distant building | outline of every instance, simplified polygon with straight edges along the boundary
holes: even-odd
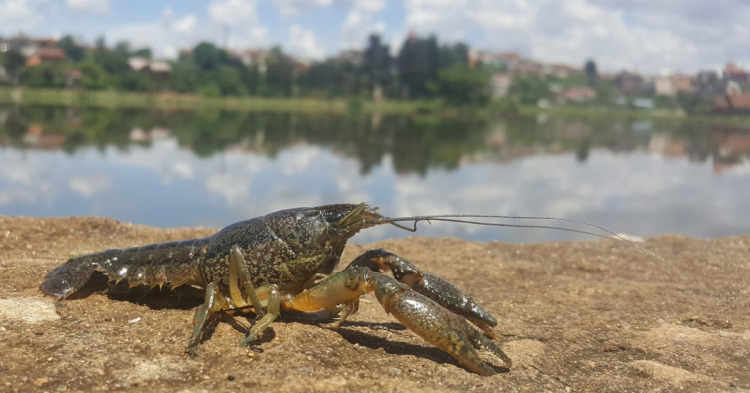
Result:
[[[245,67],[250,67],[257,66],[260,73],[265,73],[267,68],[267,61],[271,51],[264,49],[247,49],[249,50],[237,51],[230,51],[229,54],[232,57],[240,60]]]
[[[727,114],[750,114],[750,93],[742,93],[738,94],[727,94],[721,97],[717,97],[714,103],[713,111],[716,113]]]
[[[139,72],[146,72],[154,74],[160,78],[165,79],[169,77],[171,73],[171,66],[167,62],[161,61],[153,61],[147,58],[133,57],[128,60],[128,64],[130,68],[134,71]]]
[[[676,87],[672,82],[671,78],[667,76],[663,76],[655,78],[655,94],[662,96],[675,96],[677,93]]]
[[[364,51],[360,49],[348,49],[342,51],[337,55],[332,60],[350,62],[356,65],[360,65],[363,63],[364,55]]]
[[[597,97],[596,91],[589,87],[582,86],[578,87],[574,87],[566,89],[558,93],[556,97],[559,104],[568,102],[571,103],[580,103],[590,101]]]
[[[79,86],[83,76],[82,72],[78,69],[69,69],[65,71],[65,83],[66,87],[70,88]]]
[[[632,104],[635,108],[651,110],[655,108],[655,104],[654,99],[650,98],[638,97],[640,98],[635,98],[632,102]]]
[[[688,75],[674,74],[676,75],[664,76],[655,78],[654,85],[655,94],[665,96],[674,96],[680,93],[692,92],[695,90],[693,85],[695,78]]]
[[[26,65],[30,67],[39,65],[43,63],[63,62],[66,58],[65,52],[61,49],[56,47],[39,47],[34,50],[34,53],[26,58]]]
[[[729,95],[735,95],[743,93],[743,90],[739,83],[735,81],[731,80],[726,82],[726,85],[724,89],[724,94]]]
[[[522,56],[516,52],[505,52],[499,53],[477,50],[469,50],[469,65],[473,67],[480,63],[485,66],[497,70],[508,71],[517,74],[526,74],[542,75],[546,73],[561,72],[565,72],[557,65],[545,65]]]
[[[512,78],[510,74],[504,73],[496,73],[492,75],[491,84],[492,95],[493,99],[497,99],[505,97],[508,93],[511,85],[512,85]]]
[[[568,78],[574,75],[583,73],[583,70],[578,68],[567,65],[561,64],[544,64],[543,67],[543,71],[545,74],[552,75],[558,78]]]
[[[623,71],[615,77],[615,83],[620,89],[622,91],[626,93],[635,93],[642,92],[648,90],[648,85],[642,76],[636,73],[631,72]]]
[[[725,66],[723,73],[724,78],[726,82],[733,81],[738,83],[741,87],[746,88],[750,83],[750,73],[749,73],[741,67],[732,62],[728,62]]]
[[[709,96],[714,96],[722,93],[724,87],[724,83],[717,72],[713,71],[700,71],[695,78],[694,87],[696,92],[702,95]]]

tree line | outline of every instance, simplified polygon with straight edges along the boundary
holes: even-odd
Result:
[[[98,39],[92,48],[83,47],[70,36],[65,36],[56,44],[66,54],[63,62],[47,62],[27,67],[19,49],[12,48],[0,55],[0,62],[11,77],[10,81],[24,86],[40,88],[64,88],[73,85],[84,89],[138,92],[170,91],[180,93],[191,93],[209,96],[313,97],[329,99],[355,97],[381,99],[443,99],[447,104],[462,105],[486,105],[491,98],[489,70],[469,66],[468,46],[462,43],[442,44],[433,36],[427,38],[411,36],[406,39],[397,55],[392,56],[389,46],[383,43],[379,35],[371,35],[366,48],[359,58],[336,57],[304,65],[282,51],[282,47],[274,47],[265,53],[263,61],[246,64],[237,56],[222,48],[208,42],[199,43],[189,51],[184,51],[177,60],[169,61],[170,70],[168,75],[134,70],[127,62],[133,58],[152,59],[151,49],[133,48],[126,42],[120,42],[111,47],[107,46],[103,37]]]

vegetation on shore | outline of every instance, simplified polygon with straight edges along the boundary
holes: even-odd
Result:
[[[710,100],[696,93],[681,93],[673,97],[656,96],[653,92],[629,93],[619,88],[616,81],[599,79],[596,65],[593,60],[588,60],[582,70],[568,67],[564,74],[515,71],[505,63],[488,60],[470,60],[468,45],[439,43],[435,37],[422,38],[410,35],[395,57],[377,35],[372,35],[364,51],[349,51],[323,61],[306,63],[287,55],[278,47],[267,50],[235,52],[204,42],[180,53],[179,58],[169,62],[153,60],[149,48],[134,49],[125,41],[109,47],[101,37],[93,47],[85,47],[69,35],[44,48],[58,50],[61,60],[34,63],[24,57],[20,49],[12,45],[0,58],[6,77],[0,79],[0,102],[107,107],[158,108],[338,112],[369,112],[453,115],[457,114],[513,116],[543,112],[589,116],[605,115],[660,117],[704,116],[710,113]],[[560,94],[569,89],[585,95],[571,98]],[[645,109],[637,100],[649,100],[651,109]],[[19,46],[25,38],[21,37],[8,42]]]
[[[380,102],[358,98],[312,98],[298,97],[294,98],[272,97],[209,97],[191,94],[122,92],[113,90],[95,91],[68,89],[44,89],[0,87],[0,104],[45,105],[67,105],[85,107],[116,108],[154,108],[166,110],[204,110],[294,112],[321,113],[368,113],[434,115],[453,117],[472,116],[488,117],[529,116],[547,114],[559,117],[591,118],[596,117],[682,119],[689,117],[690,121],[729,124],[750,124],[750,116],[733,116],[687,115],[678,110],[655,110],[649,111],[599,106],[569,106],[542,108],[531,105],[522,105],[512,98],[491,101],[484,108],[455,106],[437,99],[411,100],[388,100]]]

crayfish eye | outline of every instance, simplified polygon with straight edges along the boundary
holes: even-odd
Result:
[[[323,213],[323,215],[326,221],[332,224],[338,223],[338,222],[348,214],[348,212],[334,211],[327,211]]]

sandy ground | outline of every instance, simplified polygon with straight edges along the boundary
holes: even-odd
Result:
[[[703,240],[667,235],[649,239],[641,245],[668,261],[652,260],[626,244],[606,240],[523,245],[467,242],[456,239],[411,238],[365,245],[349,244],[342,259],[347,261],[369,248],[384,247],[455,283],[497,317],[504,350],[515,361],[512,370],[503,369],[496,360],[498,374],[487,378],[469,372],[448,355],[426,343],[386,314],[371,294],[364,298],[359,312],[337,330],[325,326],[329,321],[317,315],[284,314],[252,348],[236,346],[250,320],[240,316],[224,316],[214,323],[197,359],[183,353],[190,332],[193,312],[200,300],[171,292],[106,296],[97,292],[102,282],[89,286],[75,299],[58,302],[40,295],[37,289],[45,272],[65,261],[68,255],[213,234],[209,229],[157,229],[98,218],[0,218],[0,391],[180,391],[187,392],[257,390],[271,392],[333,391],[434,391],[486,392],[505,391],[750,391],[750,236]]]

